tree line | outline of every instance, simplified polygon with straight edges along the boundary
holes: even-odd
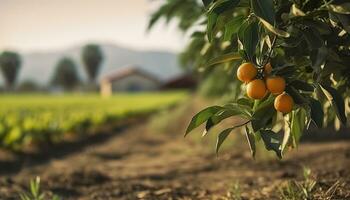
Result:
[[[77,66],[73,59],[69,57],[62,57],[57,63],[53,74],[50,81],[50,86],[58,87],[66,91],[70,91],[76,88],[81,82],[77,70]],[[82,49],[81,54],[81,58],[86,75],[87,73],[88,80],[86,90],[93,90],[96,88],[95,81],[100,69],[103,58],[103,53],[99,45],[95,44],[86,44]],[[11,51],[5,51],[0,54],[0,70],[2,75],[4,79],[4,86],[6,91],[13,91],[15,88],[16,82],[22,63],[21,55],[19,53]],[[30,81],[26,81],[21,84],[21,89],[26,90],[37,88],[35,82]]]

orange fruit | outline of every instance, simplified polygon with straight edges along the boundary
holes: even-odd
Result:
[[[267,90],[264,81],[259,79],[255,79],[247,84],[247,93],[248,97],[252,98],[253,99],[260,99],[265,98],[263,97],[267,94]]]
[[[265,75],[269,75],[272,71],[273,68],[272,67],[270,62],[268,63],[264,66],[264,73]]]
[[[283,93],[285,89],[286,85],[284,78],[283,78],[279,76],[275,76],[273,77],[268,77],[266,80],[266,84],[267,88],[272,94],[277,95]]]
[[[247,83],[255,78],[258,72],[256,67],[251,63],[244,63],[240,65],[237,71],[237,78],[241,81]]]
[[[283,113],[287,113],[291,112],[294,104],[294,102],[291,96],[290,96],[286,93],[284,93],[277,96],[274,101],[274,106],[276,110]]]

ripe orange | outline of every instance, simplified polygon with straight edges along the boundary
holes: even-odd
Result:
[[[285,93],[284,93],[277,96],[274,101],[274,106],[276,110],[283,113],[287,113],[291,112],[294,104],[292,97]]]
[[[285,90],[286,83],[285,82],[284,78],[277,76],[273,77],[268,77],[266,80],[266,84],[267,88],[271,93],[275,95],[280,94]]]
[[[254,79],[258,72],[256,67],[251,63],[244,63],[240,65],[237,71],[237,78],[241,81],[247,83],[253,79]]]
[[[268,63],[264,66],[264,73],[265,75],[269,75],[272,71],[272,67],[270,62]]]
[[[256,79],[248,83],[247,88],[247,93],[248,97],[252,98],[253,99],[261,99],[267,94],[267,90],[264,81],[259,79]]]

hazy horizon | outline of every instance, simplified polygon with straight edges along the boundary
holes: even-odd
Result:
[[[0,0],[0,27],[2,27],[0,33],[0,51],[7,50],[14,50],[22,53],[51,51],[60,50],[82,44],[92,42],[97,43],[112,44],[137,50],[145,50],[179,52],[185,45],[188,37],[176,29],[176,23],[172,23],[167,27],[164,22],[157,24],[153,30],[147,33],[147,26],[150,15],[158,6],[159,2],[152,2],[148,0],[131,0],[121,2],[113,0],[76,0],[72,1],[66,0]]]

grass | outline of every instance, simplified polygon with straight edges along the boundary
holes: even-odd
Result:
[[[30,180],[29,189],[29,191],[28,192],[24,192],[19,194],[20,200],[49,200],[49,199],[45,194],[40,191],[40,177],[36,177],[35,179]],[[56,195],[52,195],[52,196],[51,200],[61,200],[61,198],[60,197]]]
[[[313,199],[315,188],[317,182],[316,181],[311,175],[311,171],[309,168],[305,167],[303,169],[303,178],[305,178],[301,181],[292,180],[294,181],[288,181],[286,185],[279,188],[280,195],[282,200],[306,200]]]
[[[181,100],[187,96],[185,92],[178,91],[176,92],[142,93],[124,94],[115,95],[109,98],[102,98],[98,95],[94,94],[77,94],[55,95],[36,94],[4,95],[0,95],[0,146],[7,148],[16,149],[27,143],[54,142],[59,142],[66,133],[80,133],[85,134],[89,129],[118,120],[122,120],[130,116],[152,112],[156,110],[160,110]]]
[[[284,200],[304,200],[321,199],[325,200],[338,199],[344,199],[342,198],[337,198],[337,195],[341,194],[344,196],[342,193],[346,184],[346,183],[339,180],[330,184],[327,184],[326,188],[323,181],[317,179],[313,174],[310,168],[306,167],[303,167],[303,175],[301,180],[292,179],[285,181],[281,183],[275,189],[276,193],[270,194],[272,196],[279,199]],[[227,190],[227,194],[223,199],[237,200],[246,199],[242,197],[242,191],[240,183],[238,181],[234,181]]]
[[[228,192],[227,196],[229,200],[242,200],[241,193],[241,187],[239,182],[237,181],[233,183],[229,191]]]

